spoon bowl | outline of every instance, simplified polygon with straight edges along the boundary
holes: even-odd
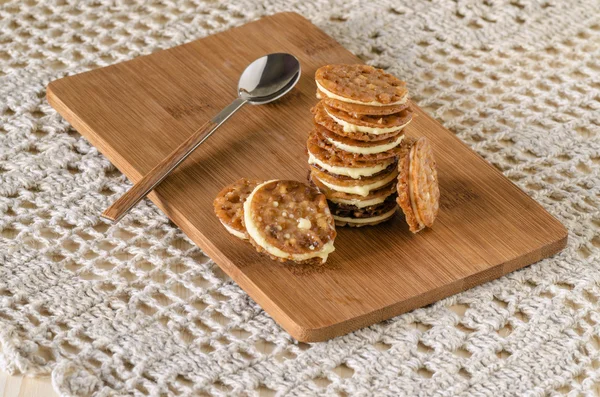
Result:
[[[260,58],[251,63],[244,71],[240,78],[238,86],[238,96],[252,104],[264,104],[277,99],[284,95],[295,86],[301,75],[301,69],[299,61],[293,55],[285,53],[273,53]]]

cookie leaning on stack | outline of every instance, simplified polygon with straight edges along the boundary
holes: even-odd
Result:
[[[404,82],[381,70],[365,65],[328,65],[318,69],[316,73],[317,95],[321,100],[312,110],[315,126],[309,137],[307,144],[310,168],[310,179],[328,198],[337,226],[359,226],[374,225],[392,218],[397,208],[394,204],[398,173],[397,165],[403,139],[403,128],[412,121],[413,114]]]

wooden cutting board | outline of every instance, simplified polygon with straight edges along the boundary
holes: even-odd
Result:
[[[560,251],[567,242],[567,230],[546,211],[422,110],[406,130],[409,136],[426,136],[432,141],[438,162],[442,209],[433,229],[414,235],[409,232],[400,213],[390,222],[376,227],[356,229],[338,228],[336,249],[322,272],[300,274],[292,268],[259,255],[250,245],[228,234],[213,214],[212,201],[222,187],[241,177],[269,179],[278,178],[306,180],[307,170],[305,141],[312,124],[310,108],[316,103],[314,73],[319,66],[332,63],[362,63],[359,59],[301,16],[293,13],[280,13],[222,33],[133,60],[54,81],[48,86],[47,97],[51,105],[132,181],[136,181],[235,97],[238,77],[250,61],[270,52],[290,52],[301,61],[302,75],[297,87],[282,99],[270,105],[245,107],[222,127],[151,194],[150,199],[262,307],[297,340],[309,342],[322,341],[389,318],[501,276]]]

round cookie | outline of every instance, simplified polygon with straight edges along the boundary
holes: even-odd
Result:
[[[311,167],[311,175],[330,190],[364,197],[368,196],[371,192],[379,189],[397,180],[398,173],[397,168],[391,168],[389,172],[385,173],[381,173],[373,176],[356,179],[345,177],[340,177],[330,174],[315,167]]]
[[[384,71],[367,65],[357,64],[346,65],[340,64],[336,65],[327,65],[320,68],[316,71],[315,78],[318,89],[328,97],[345,102],[376,107],[391,106],[403,104],[407,101],[407,91],[404,82]]]
[[[376,162],[397,157],[399,150],[398,145],[388,150],[376,153],[370,153],[366,154],[360,153],[354,153],[337,146],[339,142],[326,137],[325,129],[317,124],[309,134],[309,140],[313,139],[316,145],[342,159],[343,162],[350,163],[355,161],[370,162],[376,163]]]
[[[313,168],[309,173],[309,179],[312,184],[327,197],[328,200],[335,202],[357,205],[357,206],[379,201],[380,202],[384,201],[387,197],[395,193],[397,188],[397,182],[394,180],[388,184],[378,189],[372,191],[366,196],[364,196],[337,191],[328,187],[319,180],[318,177],[313,174]]]
[[[388,198],[385,202],[376,206],[370,207],[363,209],[348,209],[332,205],[333,216],[336,224],[336,226],[344,226],[357,227],[377,225],[390,219],[394,216],[397,206],[393,198]]]
[[[368,142],[378,142],[388,140],[401,134],[401,131],[390,133],[385,133],[377,135],[359,132],[345,131],[343,127],[332,119],[325,110],[324,100],[323,100],[310,110],[313,114],[315,123],[334,133],[338,136],[348,138],[354,140]]]
[[[333,216],[356,218],[369,218],[385,214],[397,206],[396,202],[393,196],[390,196],[383,202],[379,204],[363,208],[359,208],[342,204],[330,203],[330,209]]]
[[[404,137],[404,134],[400,133],[385,139],[376,141],[366,141],[353,139],[339,135],[326,128],[321,128],[317,131],[328,141],[341,150],[360,153],[366,152],[367,153],[379,153],[399,147],[401,142]]]
[[[314,265],[324,263],[330,253],[334,251],[333,243],[336,235],[334,221],[329,209],[326,199],[317,189],[297,181],[285,180],[271,180],[258,185],[248,197],[244,205],[244,222],[250,241],[258,251],[266,254],[273,259],[280,261],[291,261],[301,264]]]
[[[217,217],[230,234],[245,240],[248,239],[245,228],[243,224],[243,204],[248,196],[258,184],[264,181],[242,178],[223,188],[216,197],[213,203],[214,211]]]
[[[349,113],[365,115],[382,116],[397,113],[406,108],[406,104],[402,104],[389,106],[377,106],[361,105],[353,103],[344,102],[339,100],[328,97],[322,91],[318,90],[316,95],[317,99],[321,99],[323,103],[329,106]]]
[[[413,111],[408,102],[406,108],[396,113],[382,116],[364,115],[358,115],[350,113],[323,104],[326,114],[339,124],[341,124],[345,130],[360,132],[374,135],[378,135],[384,133],[396,133],[402,130],[405,126],[409,124],[413,116]]]
[[[310,133],[307,142],[307,148],[309,156],[308,163],[311,165],[316,165],[332,174],[351,177],[357,179],[362,177],[374,175],[384,170],[397,161],[395,157],[381,160],[366,160],[345,155],[341,151],[327,150],[323,148],[319,145],[319,139],[316,133]]]
[[[430,142],[427,138],[423,137],[416,139],[407,139],[403,144],[399,164],[399,175],[397,189],[398,193],[397,202],[403,211],[411,232],[416,233],[426,227],[432,226],[439,210],[439,200],[440,194],[437,175],[436,164]]]

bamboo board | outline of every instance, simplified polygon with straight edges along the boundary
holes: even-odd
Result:
[[[307,180],[305,141],[312,124],[309,110],[316,102],[313,76],[318,67],[332,63],[361,63],[356,57],[297,13],[280,13],[219,34],[125,62],[51,82],[46,93],[50,104],[132,181],[136,181],[234,98],[239,75],[250,61],[270,52],[290,52],[301,61],[302,75],[297,87],[280,101],[264,106],[246,106],[189,158],[150,195],[151,200],[259,304],[296,339],[307,342],[321,341],[367,326],[501,276],[560,251],[566,244],[567,232],[561,224],[499,172],[421,110],[406,131],[409,136],[426,135],[432,142],[438,163],[441,194],[440,214],[433,229],[412,236],[399,213],[391,222],[376,227],[356,229],[339,228],[335,251],[323,272],[303,274],[259,255],[250,245],[228,234],[213,214],[212,201],[222,187],[241,177],[268,179],[277,178]]]

